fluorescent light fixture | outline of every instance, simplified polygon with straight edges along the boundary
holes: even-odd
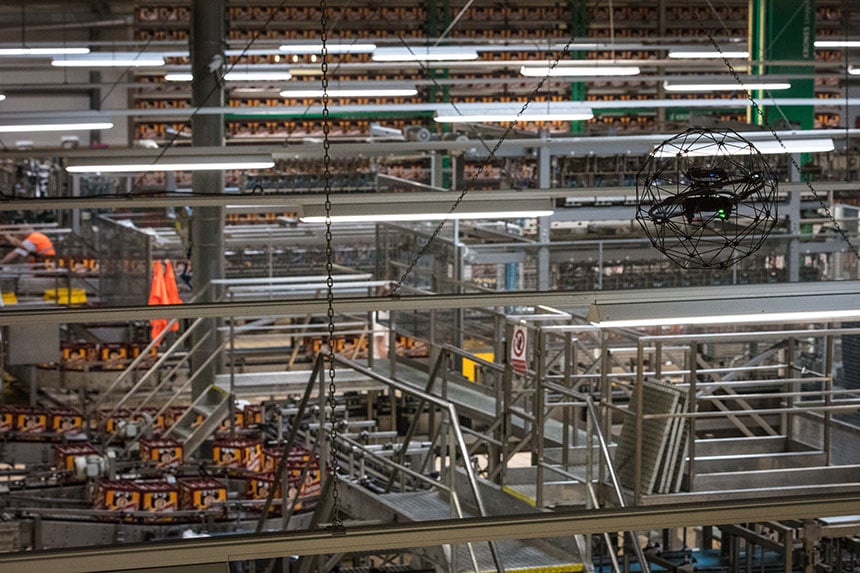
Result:
[[[860,40],[818,40],[814,41],[814,48],[860,48]]]
[[[860,75],[860,68],[853,66],[849,66],[848,69],[848,73],[851,75]]]
[[[54,58],[51,66],[60,67],[153,67],[163,66],[165,63],[164,57],[160,56],[147,55],[139,53],[123,52],[124,53],[112,52],[97,52],[77,56]]]
[[[43,114],[11,114],[0,116],[0,133],[68,132],[69,131],[98,130],[111,129],[113,125],[108,116],[98,113],[79,113],[61,119],[51,118]]]
[[[0,48],[0,57],[13,56],[50,56],[73,55],[81,55],[90,53],[90,49],[83,47],[74,48],[66,47],[43,47],[39,48],[20,47],[16,48]]]
[[[368,43],[340,44],[335,44],[327,43],[327,52],[330,54],[352,54],[371,53],[378,48],[376,44]],[[321,54],[322,44],[284,44],[279,47],[279,50],[287,54],[306,55],[317,55]]]
[[[608,303],[592,303],[588,309],[587,318],[593,324],[604,327],[630,327],[753,323],[764,322],[801,322],[831,320],[844,320],[860,318],[860,296],[856,293],[846,294],[819,294],[788,296],[761,296],[742,298],[708,299],[707,304],[691,300]]]
[[[253,169],[266,169],[274,166],[274,162],[270,154],[232,154],[204,156],[182,153],[160,156],[156,153],[142,157],[138,154],[125,157],[92,157],[70,158],[65,170],[70,173],[118,173],[210,170],[208,171]]]
[[[0,94],[0,101],[4,101],[6,99],[6,95],[4,94]]]
[[[380,62],[405,62],[428,61],[466,61],[478,59],[478,51],[472,48],[449,46],[435,46],[431,47],[423,46],[401,47],[378,48],[372,52],[372,60]]]
[[[330,98],[349,97],[407,97],[417,95],[417,89],[413,88],[366,88],[338,89],[328,89],[328,95]],[[319,89],[288,89],[280,92],[281,97],[294,99],[313,98],[321,98],[323,95],[323,90]]]
[[[503,202],[484,200],[465,200],[454,213],[449,213],[450,201],[435,201],[430,203],[404,200],[390,200],[372,204],[373,199],[361,202],[345,198],[341,201],[332,200],[331,219],[333,223],[413,222],[464,219],[507,219],[530,218],[553,215],[552,203],[547,199],[534,199],[508,200]],[[307,223],[325,223],[325,210],[323,204],[308,204],[303,207],[303,215],[300,220]]]
[[[244,81],[286,81],[292,79],[292,73],[285,71],[230,71],[225,74],[224,79],[229,82]],[[193,80],[193,76],[191,73],[179,72],[177,73],[169,73],[164,76],[165,81],[174,82],[189,82]]]
[[[669,92],[701,92],[755,90],[785,90],[791,87],[790,83],[782,81],[746,81],[739,83],[735,81],[717,82],[702,81],[680,82],[676,82],[664,81],[664,89]]]
[[[437,110],[434,120],[439,123],[483,123],[506,122],[568,121],[588,120],[593,118],[592,110],[576,102],[532,102],[522,114],[518,116],[523,104],[516,102],[508,103],[458,104],[455,110],[442,112]]]
[[[835,149],[833,138],[818,138],[816,139],[783,139],[781,144],[778,140],[773,139],[749,142],[762,154],[806,153],[823,152],[829,152]],[[680,150],[676,148],[669,149],[665,146],[660,147],[661,151],[651,153],[656,157],[676,157],[679,151],[687,157],[702,157],[714,155],[748,155],[752,152],[750,146],[745,145],[738,141],[728,141],[716,146],[713,142],[694,142]]]
[[[668,57],[674,59],[712,59],[716,58],[739,59],[746,59],[750,56],[749,52],[745,50],[725,49],[720,51],[713,49],[680,48],[669,50]]]
[[[533,66],[532,65],[522,66],[520,70],[521,75],[529,77],[578,77],[599,76],[604,77],[640,75],[640,68],[637,66],[616,66],[608,64],[601,64],[591,65],[583,64],[581,65],[559,65],[553,68],[551,65]]]
[[[175,73],[169,73],[164,76],[164,80],[170,82],[189,82],[193,80],[193,74],[186,72],[177,72]]]

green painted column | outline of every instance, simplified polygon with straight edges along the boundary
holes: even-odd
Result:
[[[815,13],[813,0],[750,0],[750,17],[749,36],[750,56],[752,60],[763,62],[753,66],[752,72],[762,75],[771,74],[808,74],[809,79],[791,79],[791,89],[772,92],[778,98],[814,98],[814,23]],[[783,127],[786,120],[799,129],[812,129],[814,122],[814,106],[785,106],[780,110],[773,106],[763,105],[764,121],[775,127]],[[750,110],[750,120],[754,123],[763,124],[761,116]],[[808,61],[810,66],[781,64],[779,61]],[[764,103],[768,93],[755,92],[756,100]]]
[[[587,38],[589,16],[587,4],[584,0],[569,0],[570,18],[570,32],[572,37],[579,41]],[[571,82],[571,101],[585,101],[587,93],[586,84],[583,82]],[[570,122],[570,127],[571,133],[580,134],[585,131],[585,122],[581,121]],[[575,59],[582,59],[586,53],[581,51],[571,51],[571,57]]]

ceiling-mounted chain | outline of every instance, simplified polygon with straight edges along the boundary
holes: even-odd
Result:
[[[332,498],[331,519],[331,529],[342,530],[344,526],[340,514],[338,478],[339,465],[336,448],[338,429],[336,421],[335,342],[334,287],[333,271],[334,259],[332,242],[331,197],[331,185],[330,120],[328,86],[329,80],[327,37],[328,17],[327,0],[320,0],[321,56],[322,118],[323,134],[323,182],[325,198],[325,254],[328,343],[328,390],[327,403],[329,410],[329,445],[328,476]]]
[[[860,251],[837,220],[826,202],[808,179],[803,181],[824,213],[831,223],[835,232],[840,235],[856,258],[860,261]],[[707,36],[710,42],[718,53],[734,79],[743,90],[743,81],[711,32],[705,25],[703,19],[698,19],[700,27]],[[786,145],[773,126],[766,118],[760,105],[752,94],[752,90],[744,90],[754,112],[761,118],[775,140],[786,150]],[[793,167],[800,173],[801,167],[793,155],[788,153],[788,159]],[[708,2],[711,9],[717,14],[712,4]]]

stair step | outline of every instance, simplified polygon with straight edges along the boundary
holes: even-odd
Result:
[[[210,405],[204,404],[193,404],[189,407],[193,412],[204,415],[206,417],[210,417],[216,407]]]
[[[814,451],[811,446],[789,439],[785,435],[769,436],[700,439],[696,439],[696,456],[708,457],[735,454],[739,455],[796,452]]]
[[[856,465],[848,466],[821,466],[798,468],[787,468],[775,470],[763,470],[696,474],[694,481],[694,492],[750,489],[772,490],[776,488],[805,486],[851,484],[860,485],[860,466]]]
[[[761,470],[771,470],[785,468],[812,467],[824,465],[827,461],[824,452],[809,451],[811,452],[784,452],[745,454],[739,455],[731,454],[711,456],[696,456],[695,472],[701,474]]]

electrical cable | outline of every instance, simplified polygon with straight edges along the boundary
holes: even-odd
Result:
[[[831,222],[834,230],[845,242],[848,248],[859,261],[860,259],[860,251],[844,229],[835,217],[826,201],[822,198],[809,179],[805,177],[804,182],[819,205],[824,214]],[[743,82],[732,64],[725,55],[720,45],[704,24],[703,20],[699,19],[700,27],[716,50],[736,82],[743,88]],[[754,112],[759,116],[774,138],[783,148],[787,150],[785,143],[766,116],[760,105],[749,90],[744,90]],[[792,154],[788,154],[788,160],[798,173],[801,173],[801,166]],[[712,11],[717,12],[709,0],[706,0]],[[849,121],[846,116],[845,121]]]

